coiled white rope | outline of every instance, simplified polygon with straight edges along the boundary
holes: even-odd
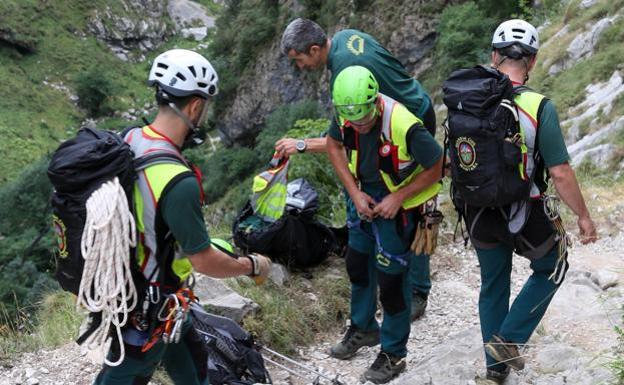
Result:
[[[117,366],[123,361],[125,354],[121,329],[127,322],[129,314],[137,304],[137,293],[132,278],[130,262],[130,249],[136,245],[136,236],[135,221],[129,209],[126,195],[117,177],[112,181],[106,182],[97,190],[92,193],[86,203],[86,219],[81,241],[81,251],[85,263],[77,300],[77,310],[82,306],[89,312],[102,312],[102,319],[100,325],[85,341],[85,347],[102,351],[106,365]],[[120,347],[120,355],[118,360],[114,362],[109,361],[106,355],[113,339],[108,337],[112,325]]]

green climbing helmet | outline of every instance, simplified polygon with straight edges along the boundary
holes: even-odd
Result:
[[[363,118],[373,111],[375,107],[375,103],[379,88],[378,83],[374,76],[367,68],[360,66],[349,66],[341,71],[336,77],[333,85],[332,100],[337,113],[341,117],[347,120],[355,121]]]
[[[234,250],[232,245],[228,242],[222,239],[218,238],[211,238],[211,244],[222,251],[225,251],[231,253],[229,254],[234,254]]]

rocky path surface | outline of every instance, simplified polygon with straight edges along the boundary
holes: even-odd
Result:
[[[596,244],[576,247],[571,250],[570,259],[571,267],[564,283],[555,296],[542,322],[531,339],[525,351],[527,365],[523,371],[511,374],[505,383],[509,385],[609,384],[614,383],[613,375],[606,366],[616,355],[617,336],[614,327],[621,326],[624,301],[624,233],[620,233],[600,239]],[[408,346],[408,371],[390,383],[396,385],[476,384],[476,377],[485,372],[477,309],[479,285],[479,269],[475,253],[455,246],[432,259],[433,275],[433,287],[426,315],[413,324]],[[340,339],[338,334],[319,345],[302,351],[307,363],[330,375],[338,373],[346,384],[357,384],[361,375],[377,356],[378,348],[367,348],[348,361],[341,361],[330,358],[324,353],[331,344]],[[512,276],[514,297],[530,273],[528,260],[516,256]],[[293,380],[284,372],[277,372],[274,376],[282,384],[289,384]],[[294,380],[298,385],[305,382]]]
[[[616,355],[614,348],[618,341],[613,326],[622,325],[622,307],[624,302],[624,233],[619,232],[603,238],[595,244],[572,248],[570,258],[571,268],[565,281],[555,297],[543,321],[530,341],[525,352],[528,364],[523,371],[511,374],[506,383],[510,385],[608,384],[613,382],[612,373],[604,366]],[[475,384],[475,376],[483,373],[484,367],[477,309],[479,282],[479,270],[474,253],[459,246],[451,246],[432,259],[433,281],[434,285],[426,315],[413,324],[409,343],[408,370],[390,384],[399,385]],[[86,385],[91,383],[99,367],[87,357],[80,354],[80,349],[71,343],[57,349],[25,354],[9,367],[0,368],[0,385],[35,384],[48,385]],[[340,335],[319,336],[319,344],[301,350],[302,361],[329,375],[339,373],[346,384],[358,384],[360,375],[375,358],[378,348],[366,348],[349,361],[340,361],[328,357],[324,352]],[[528,261],[518,257],[514,261],[513,278],[513,294],[517,293],[522,283],[529,273]],[[282,370],[271,368],[275,384],[302,384],[306,382]]]

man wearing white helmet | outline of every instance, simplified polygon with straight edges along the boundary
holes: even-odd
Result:
[[[477,208],[466,207],[467,221],[475,225],[471,237],[479,259],[482,283],[479,300],[479,312],[486,355],[487,379],[492,383],[501,384],[509,373],[510,369],[521,370],[524,366],[524,361],[519,350],[528,340],[542,318],[561,281],[551,277],[560,262],[560,247],[563,241],[544,212],[543,200],[546,187],[546,179],[539,181],[536,176],[536,194],[531,196],[533,202],[526,224],[520,234],[528,244],[549,246],[533,248],[534,252],[530,259],[532,272],[521,291],[510,306],[510,279],[514,247],[510,246],[506,221],[499,210],[482,210],[476,216]],[[595,226],[587,209],[573,170],[570,166],[569,159],[555,107],[550,100],[528,88],[521,88],[514,97],[520,120],[520,126],[526,138],[535,138],[532,144],[526,143],[534,153],[538,170],[547,171],[564,203],[576,214],[582,243],[594,242],[597,238]],[[497,27],[492,40],[491,66],[508,76],[514,87],[524,87],[535,64],[539,45],[538,31],[526,21],[515,19],[504,22]],[[545,238],[553,241],[548,244]]]
[[[178,335],[174,331],[166,332],[165,323],[154,321],[157,310],[163,305],[159,298],[175,297],[177,303],[193,296],[184,288],[193,270],[217,278],[250,275],[259,283],[265,279],[270,268],[270,260],[257,254],[236,259],[225,253],[216,240],[212,242],[208,234],[202,213],[203,195],[199,173],[182,155],[181,150],[186,145],[199,142],[198,129],[204,122],[211,99],[217,94],[218,76],[208,60],[201,55],[190,50],[174,49],[163,53],[155,59],[149,75],[148,85],[155,87],[159,110],[153,123],[125,131],[124,139],[131,146],[136,158],[155,157],[156,161],[137,171],[138,177],[134,190],[135,212],[139,241],[136,250],[136,258],[149,284],[149,296],[142,298],[123,331],[125,358],[118,366],[105,365],[95,380],[94,384],[136,385],[148,383],[157,365],[162,364],[176,385],[193,385],[208,384],[207,356],[199,336],[194,331],[189,318],[178,326],[181,331],[178,338],[167,338],[167,334]],[[108,355],[114,357],[119,354],[118,348],[112,348]]]

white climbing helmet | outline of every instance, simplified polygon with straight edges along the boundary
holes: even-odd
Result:
[[[514,44],[519,44],[533,54],[537,53],[539,46],[539,40],[538,33],[535,27],[526,21],[519,19],[513,19],[501,23],[497,28],[494,33],[492,41],[492,46],[495,48],[504,48]]]
[[[218,77],[216,72],[208,60],[198,53],[184,49],[172,49],[157,56],[153,63],[148,79],[148,85],[153,86],[157,83],[162,90],[171,95],[178,97],[183,97],[192,95],[196,95],[206,98],[216,95],[218,90],[217,85]]]

